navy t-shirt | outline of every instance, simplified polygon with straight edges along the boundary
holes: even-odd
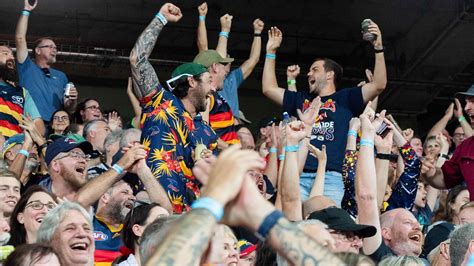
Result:
[[[342,167],[344,156],[350,119],[360,115],[364,109],[364,103],[361,87],[355,87],[353,88],[347,88],[339,90],[328,96],[321,97],[322,105],[320,109],[319,116],[312,130],[311,144],[319,148],[324,144],[326,147],[328,161],[326,169],[332,171],[342,172]],[[297,109],[306,110],[310,105],[315,96],[306,91],[293,92],[286,90],[284,95],[283,104],[283,109],[291,115],[297,117]],[[308,156],[304,168],[305,172],[312,172],[317,170],[317,159],[312,156]]]

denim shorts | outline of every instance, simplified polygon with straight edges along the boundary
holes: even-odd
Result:
[[[325,175],[324,190],[323,195],[335,201],[338,207],[340,207],[341,203],[344,193],[344,186],[341,173],[334,171],[326,171]],[[303,172],[300,178],[300,184],[301,198],[303,202],[308,199],[310,193],[316,176],[316,172]]]

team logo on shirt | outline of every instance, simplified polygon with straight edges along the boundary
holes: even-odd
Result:
[[[24,97],[18,96],[12,96],[12,103],[16,104],[17,105],[23,106],[24,99],[22,98]]]
[[[326,111],[332,112],[332,113],[336,112],[336,102],[331,99],[329,99],[321,105],[320,110],[319,116],[317,118],[312,130],[312,135],[313,135],[311,139],[316,139],[319,141],[334,141],[334,121],[325,121],[328,116]],[[306,102],[305,100],[305,104],[302,106],[305,106]]]
[[[93,236],[95,241],[106,241],[108,238],[108,236],[102,232],[100,231],[94,231]]]

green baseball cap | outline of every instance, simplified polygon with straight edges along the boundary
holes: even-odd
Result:
[[[230,63],[234,61],[234,58],[224,58],[215,50],[204,50],[206,51],[202,51],[194,58],[193,62],[201,64],[205,66],[206,67],[208,67],[215,63],[224,63],[222,64]]]
[[[196,63],[184,63],[186,64],[182,64],[175,69],[172,73],[172,78],[176,78],[176,77],[185,75],[186,76],[195,76],[199,75],[208,71],[206,67],[200,64]]]
[[[176,86],[181,83],[185,81],[187,77],[190,77],[197,76],[203,73],[208,72],[208,69],[204,66],[200,64],[196,63],[186,63],[177,67],[172,73],[172,78],[166,81],[168,87],[170,91],[173,91]]]

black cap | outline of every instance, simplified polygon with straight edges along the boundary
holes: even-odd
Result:
[[[357,224],[345,210],[338,208],[330,207],[325,209],[311,213],[307,219],[316,219],[328,225],[329,229],[346,232],[352,232],[358,236],[362,238],[370,237],[376,235],[376,229],[374,226]]]
[[[274,117],[267,117],[262,119],[261,119],[258,124],[258,127],[259,129],[264,128],[268,126],[270,126],[275,123],[277,126],[280,121],[278,118]]]
[[[430,252],[434,249],[442,242],[448,239],[450,234],[455,228],[453,224],[445,222],[443,222],[433,227],[427,234],[425,238],[422,254],[422,257],[427,257]]]

